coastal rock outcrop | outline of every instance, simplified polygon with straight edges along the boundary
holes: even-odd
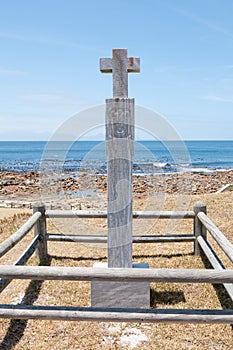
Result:
[[[69,194],[90,190],[95,191],[106,192],[107,188],[107,179],[106,175],[100,175],[95,173],[91,174],[84,171],[77,174],[54,174],[47,176],[34,172],[25,173],[7,172],[0,173],[0,196],[11,195],[15,195],[35,193],[40,191],[45,192],[45,191],[60,194]],[[139,194],[157,192],[167,193],[171,194],[180,192],[190,194],[212,193],[216,192],[222,187],[233,182],[233,170],[227,171],[208,173],[180,173],[149,175],[133,175],[133,192]]]

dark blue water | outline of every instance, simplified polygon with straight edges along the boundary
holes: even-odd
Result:
[[[12,141],[10,142],[0,142],[0,171],[7,171],[13,170],[22,172],[31,171],[43,171],[47,168],[58,167],[65,171],[76,171],[81,168],[85,168],[93,170],[97,173],[106,173],[106,167],[105,146],[104,142],[96,141],[77,141],[71,145],[69,142],[53,142],[48,143],[44,141]],[[134,170],[135,173],[152,173],[190,171],[196,171],[209,172],[217,170],[233,169],[233,141],[187,141],[183,143],[176,141],[163,142],[157,141],[141,141],[135,143]]]

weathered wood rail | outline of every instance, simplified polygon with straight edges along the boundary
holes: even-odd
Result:
[[[61,234],[47,232],[46,221],[50,218],[71,218],[76,219],[89,218],[107,218],[107,213],[103,211],[68,211],[48,210],[42,205],[35,206],[33,215],[21,228],[0,244],[0,257],[4,255],[19,242],[34,228],[34,238],[23,253],[15,262],[13,266],[0,265],[0,293],[14,279],[47,280],[64,280],[77,281],[134,282],[141,283],[146,282],[169,283],[200,283],[223,284],[229,296],[233,302],[233,269],[226,269],[208,240],[207,231],[212,236],[229,259],[233,263],[233,245],[214,224],[206,214],[206,206],[201,203],[195,203],[193,211],[167,211],[163,212],[157,211],[144,212],[138,211],[133,212],[133,219],[193,219],[194,227],[193,233],[186,234],[133,236],[133,243],[180,242],[194,242],[194,251],[196,255],[203,253],[214,269],[147,269],[113,268],[106,269],[96,268],[61,267],[35,266],[23,266],[35,252],[41,265],[48,256],[47,241],[54,241],[96,243],[107,243],[107,236],[93,235]],[[25,319],[77,320],[144,322],[178,322],[201,323],[233,323],[233,310],[197,310],[133,309],[127,308],[123,309],[76,307],[72,307],[5,305],[0,305],[0,318]]]
[[[196,216],[195,215],[194,211],[133,211],[133,218],[136,219],[157,219],[155,218],[164,219],[192,219]],[[102,218],[107,218],[107,212],[105,211],[95,211],[79,210],[75,211],[71,210],[46,210],[45,214],[46,218]]]
[[[232,310],[195,310],[173,309],[110,309],[75,307],[43,306],[2,305],[4,306],[0,306],[0,318],[23,319],[57,320],[68,321],[97,321],[112,322],[159,323],[209,323],[216,324],[220,323],[231,324],[233,323],[233,317]]]
[[[133,211],[132,215],[134,220],[135,219],[194,219],[195,215],[194,211]],[[45,215],[46,218],[60,218],[93,219],[100,219],[107,218],[107,211],[92,211],[80,210],[76,211],[68,210],[46,210]],[[186,234],[164,235],[150,235],[132,236],[132,243],[151,243],[174,242],[196,242],[196,237],[194,233],[192,234]],[[108,239],[107,235],[88,235],[66,234],[53,234],[45,233],[46,240],[51,241],[89,243],[107,243]]]
[[[200,220],[202,224],[208,231],[218,244],[222,250],[231,261],[233,264],[233,245],[216,226],[210,219],[207,215],[201,212],[197,214],[197,216],[199,220]]]
[[[167,268],[156,269],[152,268],[148,269],[116,268],[92,268],[84,267],[82,268],[76,267],[27,266],[16,266],[0,265],[0,277],[6,278],[19,279],[44,280],[58,280],[81,281],[103,281],[108,282],[112,281],[119,282],[147,282],[180,283],[233,283],[233,270],[229,270],[199,269],[165,269]]]
[[[26,236],[28,232],[32,229],[37,222],[41,216],[41,213],[37,212],[23,225],[23,226],[8,238],[3,242],[0,245],[0,257],[2,257],[4,255],[11,249]]]
[[[191,234],[178,234],[174,235],[151,235],[133,236],[132,238],[132,242],[135,243],[148,243],[183,242],[190,242],[195,241],[195,236]],[[49,241],[71,242],[88,243],[107,243],[108,236],[104,235],[87,235],[65,234],[46,234],[45,236],[48,242]]]

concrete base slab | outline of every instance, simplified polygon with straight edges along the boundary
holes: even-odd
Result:
[[[150,307],[150,283],[144,282],[143,283],[139,282],[91,282],[91,306],[94,307],[124,308],[139,308],[143,307],[148,308]],[[133,264],[133,268],[149,268],[149,264],[139,263],[137,264]],[[107,263],[95,263],[93,267],[107,268]]]

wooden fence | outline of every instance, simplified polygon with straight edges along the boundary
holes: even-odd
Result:
[[[179,218],[186,219],[192,219],[194,224],[194,231],[190,234],[137,236],[133,236],[133,243],[170,242],[194,242],[194,251],[196,255],[203,253],[214,269],[144,269],[114,268],[105,269],[101,268],[58,267],[38,266],[23,266],[35,252],[42,264],[48,256],[47,241],[53,241],[103,243],[107,241],[107,236],[66,234],[52,234],[47,232],[46,225],[47,218],[106,218],[108,213],[100,211],[68,211],[46,210],[43,205],[34,206],[34,214],[20,229],[0,244],[0,257],[6,253],[27,235],[34,226],[34,239],[13,266],[0,265],[0,293],[14,279],[47,280],[95,281],[148,282],[200,283],[223,284],[229,296],[233,302],[233,269],[225,269],[222,263],[207,239],[207,230],[228,258],[233,262],[233,246],[209,218],[206,214],[206,206],[201,203],[195,203],[193,211],[180,212],[176,211],[158,212],[143,212],[137,211],[132,214],[135,219],[175,219]],[[5,305],[0,305],[0,318],[23,319],[78,320],[144,322],[228,323],[233,324],[233,310],[219,310],[145,309],[122,309],[81,307],[53,306]]]

